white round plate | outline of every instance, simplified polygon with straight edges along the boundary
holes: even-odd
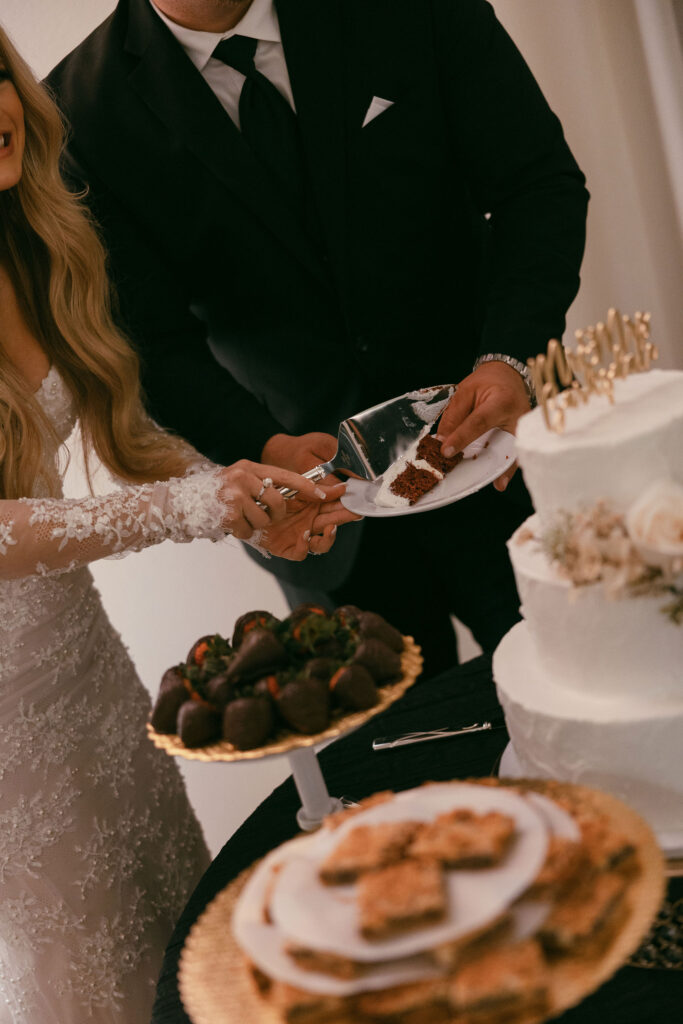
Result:
[[[385,507],[375,504],[374,499],[382,483],[382,476],[374,481],[348,479],[346,491],[341,500],[346,508],[359,515],[371,517],[391,517],[433,510],[457,501],[474,493],[493,481],[509,467],[516,457],[515,438],[511,433],[496,428],[485,433],[465,449],[463,460],[430,491],[412,506]]]
[[[539,871],[547,852],[548,829],[538,810],[519,795],[509,790],[463,783],[429,784],[400,794],[392,800],[360,812],[333,832],[321,833],[317,846],[307,848],[314,856],[293,858],[283,865],[274,888],[270,908],[274,921],[288,937],[304,945],[361,961],[374,962],[416,955],[440,943],[452,941],[489,923],[521,895]],[[444,921],[385,939],[372,941],[363,938],[359,933],[353,885],[323,885],[318,876],[319,863],[357,825],[393,821],[428,821],[455,807],[469,808],[479,813],[495,810],[509,814],[516,822],[516,835],[511,849],[500,864],[486,869],[460,869],[447,872],[448,912]]]

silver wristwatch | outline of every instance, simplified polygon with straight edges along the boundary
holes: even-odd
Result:
[[[524,383],[531,407],[534,408],[537,404],[536,394],[531,374],[528,368],[525,364],[511,356],[499,353],[490,353],[478,357],[473,366],[473,371],[482,364],[493,361],[500,361],[505,363],[519,373]]]

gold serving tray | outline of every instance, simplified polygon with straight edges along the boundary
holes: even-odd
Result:
[[[509,1017],[509,1024],[540,1024],[574,1006],[608,979],[628,961],[647,933],[662,903],[665,885],[662,857],[652,831],[635,812],[611,796],[587,788],[548,782],[547,795],[551,797],[568,791],[607,815],[616,831],[628,834],[636,844],[641,870],[628,889],[628,912],[606,946],[580,955],[566,956],[549,966],[550,1007],[544,1012],[528,1012]],[[193,1024],[282,1024],[282,1018],[258,993],[247,968],[243,954],[232,936],[231,921],[236,903],[256,864],[239,876],[215,897],[191,929],[181,953],[178,980],[182,1003]],[[540,792],[546,791],[543,783],[533,782],[528,787]],[[350,1015],[348,1019],[335,1018],[335,1024],[356,1024]]]
[[[267,744],[261,747],[242,751],[227,741],[220,741],[204,747],[189,748],[184,745],[177,734],[159,734],[148,722],[147,729],[150,738],[158,748],[166,751],[169,755],[207,762],[222,761],[228,762],[254,760],[285,754],[300,748],[313,747],[321,742],[336,738],[360,726],[367,720],[379,714],[401,697],[415,681],[421,672],[423,661],[420,648],[411,637],[406,636],[401,657],[402,677],[396,682],[379,688],[380,698],[378,703],[370,709],[349,713],[335,718],[324,731],[310,736],[282,730]]]

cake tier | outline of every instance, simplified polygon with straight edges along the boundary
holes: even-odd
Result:
[[[519,462],[536,510],[547,525],[558,511],[569,511],[605,498],[622,512],[650,485],[659,480],[672,479],[683,484],[683,372],[654,370],[615,381],[613,405],[605,396],[591,395],[586,403],[566,411],[564,432],[559,434],[547,428],[541,407],[520,418],[516,437]]]
[[[683,626],[675,624],[660,608],[668,602],[665,595],[626,596],[609,599],[601,582],[574,588],[554,570],[535,539],[523,540],[530,531],[538,538],[541,530],[540,518],[532,515],[510,539],[508,547],[521,600],[521,610],[534,646],[538,671],[544,674],[553,686],[582,695],[672,702],[677,706],[683,699]]]
[[[503,639],[494,654],[493,672],[509,733],[524,777],[551,778],[600,788],[624,800],[640,813],[659,834],[683,834],[683,774],[681,770],[681,738],[683,734],[683,697],[676,705],[656,703],[646,692],[641,698],[597,697],[570,693],[540,668],[536,651],[526,623],[518,623]]]

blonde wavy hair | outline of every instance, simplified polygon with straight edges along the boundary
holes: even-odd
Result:
[[[0,57],[23,105],[26,136],[21,180],[15,186],[0,193],[0,261],[11,278],[26,323],[65,382],[72,396],[80,422],[87,472],[92,452],[113,474],[131,482],[142,482],[182,475],[188,464],[187,449],[179,438],[160,432],[145,414],[141,394],[138,357],[113,321],[104,249],[85,207],[67,190],[60,176],[59,163],[65,131],[57,108],[0,28]],[[56,442],[55,434],[30,387],[0,348],[0,498],[31,496],[38,479],[51,495],[58,492],[57,470],[46,456],[46,441]]]

